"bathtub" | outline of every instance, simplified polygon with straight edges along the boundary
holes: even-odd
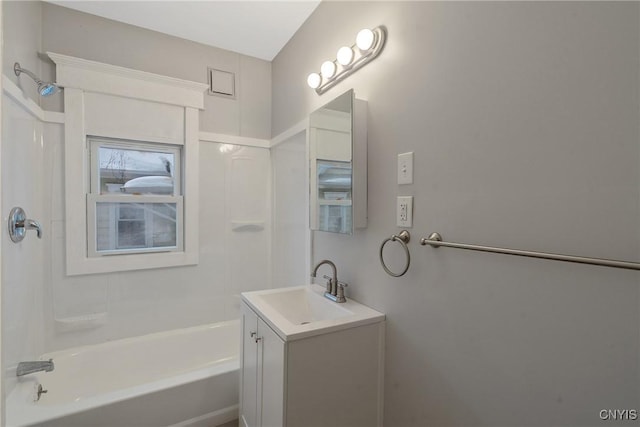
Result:
[[[55,368],[53,372],[32,374],[20,378],[18,384],[8,395],[6,402],[6,423],[8,427],[28,426],[67,427],[102,427],[163,426],[186,427],[216,426],[238,418],[239,356],[239,320],[225,322],[153,334],[44,354],[40,360],[54,359]],[[36,402],[38,384],[48,391]]]

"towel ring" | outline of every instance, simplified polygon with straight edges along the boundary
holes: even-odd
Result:
[[[397,235],[393,235],[383,241],[380,247],[379,254],[380,261],[382,266],[386,273],[393,277],[399,277],[404,275],[408,271],[410,264],[410,253],[407,244],[410,240],[410,234],[407,230],[403,230]],[[400,243],[403,247],[406,254],[406,263],[405,267],[401,273],[395,273],[390,270],[386,265],[384,261],[383,254],[383,249],[385,244],[390,241],[396,241]]]

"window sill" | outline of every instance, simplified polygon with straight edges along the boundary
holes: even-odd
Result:
[[[78,275],[104,273],[172,267],[194,265],[198,265],[198,253],[178,252],[163,252],[161,253],[150,253],[130,255],[113,255],[91,258],[86,257],[76,260],[71,260],[67,264],[67,275]]]

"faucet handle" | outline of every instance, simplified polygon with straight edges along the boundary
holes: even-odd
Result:
[[[38,238],[42,238],[42,228],[39,222],[27,218],[23,209],[19,207],[14,207],[9,214],[9,236],[14,243],[17,243],[23,240],[27,230],[36,230]]]
[[[40,239],[42,238],[42,228],[39,222],[31,219],[26,219],[24,222],[23,227],[27,230],[36,230],[37,238]]]
[[[327,292],[331,293],[333,285],[333,278],[329,277],[331,276],[323,275],[323,279],[324,277],[327,281],[326,286],[326,292]]]
[[[344,295],[344,288],[349,286],[347,285],[349,284],[342,282],[338,281],[337,284],[337,302],[345,302],[346,300],[345,296]]]

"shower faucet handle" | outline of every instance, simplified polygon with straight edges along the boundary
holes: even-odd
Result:
[[[42,238],[42,228],[39,222],[32,219],[27,218],[24,210],[19,207],[14,207],[11,211],[9,216],[8,223],[9,234],[12,241],[17,243],[23,240],[27,230],[36,230],[37,238]]]
[[[42,237],[42,228],[39,222],[31,219],[26,219],[23,225],[25,229],[30,230],[36,230],[36,232],[37,238],[41,239]]]

